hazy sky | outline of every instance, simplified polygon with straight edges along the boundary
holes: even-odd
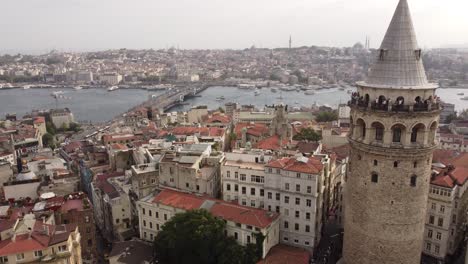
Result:
[[[52,49],[65,50],[96,50],[120,48],[164,48],[177,45],[181,48],[232,48],[239,49],[252,46],[273,48],[287,46],[290,33],[293,39],[293,46],[312,45],[349,46],[359,41],[364,42],[366,34],[370,36],[372,48],[379,46],[399,0],[188,0],[0,0],[0,53],[13,52],[44,52]],[[408,0],[421,47],[438,47],[446,45],[468,44],[468,0]]]

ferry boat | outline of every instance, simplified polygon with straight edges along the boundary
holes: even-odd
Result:
[[[59,98],[59,97],[63,96],[64,92],[60,90],[61,91],[55,91],[51,93],[51,96],[55,98]]]
[[[107,91],[111,92],[112,91],[119,89],[119,87],[117,86],[112,86],[108,88],[107,87]]]
[[[25,90],[30,89],[32,85],[24,85],[23,88]]]
[[[76,86],[75,85],[74,90],[81,90],[84,89],[80,86]]]
[[[236,86],[240,89],[248,89],[246,90],[255,89],[256,87],[256,86],[252,84],[238,84],[238,86]]]
[[[256,96],[260,95],[260,92],[257,88],[254,92],[255,97]]]
[[[226,99],[225,98],[224,96],[220,96],[216,98],[217,101],[221,101]]]

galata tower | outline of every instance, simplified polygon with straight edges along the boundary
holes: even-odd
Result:
[[[438,126],[440,107],[435,93],[437,86],[428,82],[422,62],[422,51],[418,46],[408,5],[407,0],[400,0],[382,43],[376,55],[366,80],[357,83],[357,92],[353,94],[350,102],[351,110],[351,128],[349,139],[351,147],[349,173],[347,177],[345,199],[345,216],[343,258],[345,264],[420,264],[433,149],[436,145],[436,131]]]

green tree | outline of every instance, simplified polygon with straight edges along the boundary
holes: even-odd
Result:
[[[316,119],[317,122],[327,122],[334,121],[338,120],[338,113],[335,111],[325,111],[317,114]]]
[[[69,130],[76,132],[79,132],[81,128],[79,124],[77,123],[70,123]]]
[[[55,125],[52,122],[48,121],[50,122],[46,122],[46,128],[47,132],[51,134],[51,135],[55,135],[56,133],[56,129]]]
[[[321,140],[322,139],[321,135],[311,128],[302,128],[300,132],[293,137],[294,140],[298,140],[299,141],[304,140],[316,142]]]
[[[177,214],[164,224],[154,241],[154,254],[159,263],[184,264],[188,263],[221,264],[255,264],[259,259],[257,245],[251,244],[245,247],[239,245],[233,238],[225,236],[224,232],[226,225],[224,221],[213,216],[206,210],[200,209]]]
[[[42,141],[44,146],[51,147],[51,148],[55,147],[55,140],[53,135],[49,133],[47,133],[42,136]]]

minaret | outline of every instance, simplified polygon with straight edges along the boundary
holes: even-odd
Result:
[[[290,34],[289,43],[289,50],[291,50],[292,46],[292,37]]]
[[[400,0],[386,34],[366,80],[357,84],[357,94],[353,94],[350,103],[351,109],[351,131],[348,137],[351,147],[349,173],[347,177],[345,195],[345,215],[343,261],[347,264],[416,264],[420,263],[433,150],[436,146],[435,136],[438,125],[440,109],[435,97],[436,85],[428,82],[421,58],[421,51],[418,46],[407,1]]]

